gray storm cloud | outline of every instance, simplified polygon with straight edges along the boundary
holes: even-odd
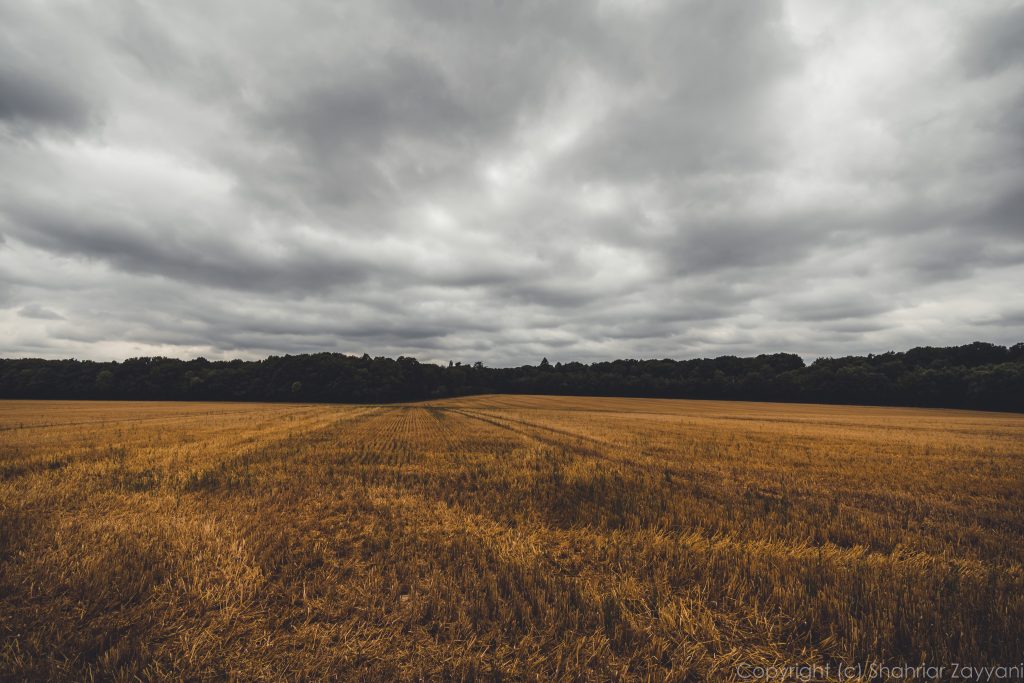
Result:
[[[982,340],[1011,344],[1024,338],[1024,52],[1020,49],[1024,4],[956,2],[845,5],[813,2],[374,2],[0,2],[0,353],[7,356],[114,358],[138,355],[237,357],[323,350],[508,364],[552,360],[695,356],[790,351],[810,357]]]

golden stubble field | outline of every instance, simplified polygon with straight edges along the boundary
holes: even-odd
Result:
[[[0,679],[459,679],[732,680],[755,665],[920,664],[1017,665],[1024,650],[1024,415],[933,410],[628,399],[487,396],[409,405],[370,406],[60,402],[0,402]]]

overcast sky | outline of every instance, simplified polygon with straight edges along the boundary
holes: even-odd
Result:
[[[797,352],[808,358],[984,340],[1011,345],[1024,335],[1024,3],[990,2],[554,1],[193,2],[0,0],[0,355],[113,359],[142,355],[224,358],[324,350],[506,365],[525,362]]]

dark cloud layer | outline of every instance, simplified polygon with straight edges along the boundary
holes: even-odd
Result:
[[[982,339],[1011,344],[1024,338],[1024,56],[1018,39],[1024,12],[1020,2],[846,5],[801,1],[411,2],[84,2],[0,3],[0,349],[3,355],[106,358],[145,354],[226,357],[327,350],[510,364],[528,361],[791,352],[834,355]]]

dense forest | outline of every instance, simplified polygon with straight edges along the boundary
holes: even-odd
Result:
[[[395,402],[485,393],[505,393],[718,399],[950,407],[1024,411],[1024,342],[1008,347],[975,341],[967,345],[947,348],[921,347],[902,352],[818,359],[808,366],[798,355],[782,353],[745,358],[733,356],[688,360],[622,360],[584,364],[577,362],[503,368],[489,368],[480,363],[423,364],[410,357],[388,358],[327,353],[275,356],[259,361],[211,361],[201,358],[188,361],[162,357],[133,358],[120,362],[26,359],[0,359],[0,398],[50,399],[207,400],[329,402]]]

